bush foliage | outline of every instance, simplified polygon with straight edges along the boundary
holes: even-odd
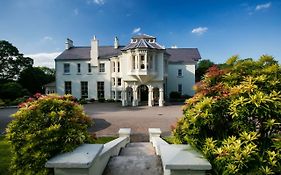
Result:
[[[236,56],[231,57],[220,69],[215,66],[211,67],[204,76],[203,80],[196,84],[195,88],[196,92],[193,98],[186,100],[185,106],[183,107],[184,117],[179,120],[173,132],[176,143],[188,143],[194,146],[201,151],[211,163],[215,174],[281,174],[281,67],[271,56],[263,55],[259,60],[255,61],[251,59],[240,59]]]
[[[13,156],[11,164],[11,170],[13,174],[49,174],[50,170],[46,169],[44,166],[47,160],[60,153],[72,151],[75,148],[86,141],[90,139],[90,135],[88,134],[87,129],[91,124],[90,118],[85,115],[82,106],[73,101],[73,96],[61,96],[53,95],[43,96],[36,94],[34,98],[26,100],[28,101],[20,105],[20,109],[13,115],[14,119],[8,126],[7,131],[7,138],[11,143]]]

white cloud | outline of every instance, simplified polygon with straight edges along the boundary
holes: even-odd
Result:
[[[200,35],[205,34],[203,33],[207,32],[208,28],[206,27],[197,27],[199,28],[195,28],[190,32],[194,34]]]
[[[178,45],[172,45],[171,48],[175,48],[174,49],[179,47],[176,46]]]
[[[258,4],[255,9],[257,11],[269,8],[271,7],[271,2],[267,2],[269,3],[262,4]]]
[[[79,10],[77,8],[73,10],[75,16],[77,16],[79,14]]]
[[[53,39],[53,38],[49,36],[45,36],[44,38],[43,36],[43,41],[52,41]]]
[[[132,34],[136,34],[136,33],[140,32],[141,28],[139,26],[138,28],[134,28],[132,32]]]
[[[28,57],[29,57],[33,59],[34,61],[34,66],[44,66],[48,67],[53,68],[55,67],[55,63],[54,59],[62,52],[53,52],[49,53],[42,53],[28,54],[23,56]]]
[[[92,3],[99,5],[104,5],[105,4],[105,0],[88,0],[87,3],[90,4],[94,4]]]

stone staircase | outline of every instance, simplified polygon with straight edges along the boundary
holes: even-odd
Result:
[[[155,154],[155,150],[150,142],[136,142],[134,143],[130,143],[126,145],[126,147],[121,150],[119,155],[111,158],[108,163],[103,173],[103,175],[162,175],[163,173],[161,161],[160,157]]]

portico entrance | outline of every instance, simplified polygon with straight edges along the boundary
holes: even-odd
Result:
[[[159,84],[153,83],[155,84],[147,84],[149,85],[143,84],[139,85],[133,84],[128,85],[122,92],[122,106],[137,106],[141,105],[156,106],[163,106],[164,102],[164,97],[163,88],[162,84],[158,83]]]

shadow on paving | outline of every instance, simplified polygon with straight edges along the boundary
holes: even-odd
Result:
[[[96,132],[107,128],[112,125],[111,124],[111,123],[108,122],[104,119],[98,118],[94,118],[93,121],[94,121],[94,125],[90,128],[87,130],[90,132]]]
[[[95,114],[100,114],[110,112],[127,111],[138,111],[143,110],[148,106],[140,106],[134,107],[130,106],[122,107],[122,104],[120,103],[101,103],[95,102],[91,104],[87,104],[83,105],[84,109],[86,113],[86,114],[90,115]]]

